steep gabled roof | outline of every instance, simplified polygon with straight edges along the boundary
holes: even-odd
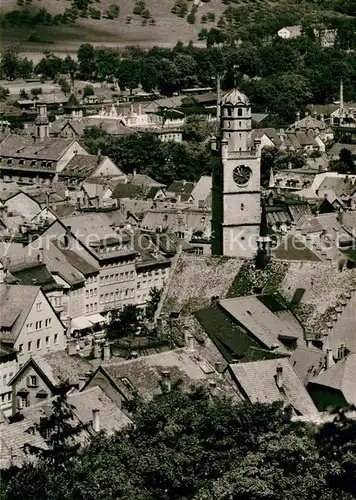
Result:
[[[241,389],[249,400],[253,403],[257,402],[264,403],[271,403],[275,401],[283,401],[287,405],[291,405],[298,415],[309,415],[318,416],[318,411],[308,393],[287,358],[276,359],[236,364],[230,365],[232,373]],[[282,388],[277,387],[276,378],[277,367],[282,369]]]
[[[329,387],[342,393],[346,401],[350,404],[356,404],[356,354],[349,354],[349,355],[326,370],[310,381],[311,383],[326,387]]]
[[[0,325],[1,329],[11,330],[9,333],[0,333],[0,340],[15,342],[32,307],[40,291],[40,286],[14,285],[0,284]]]

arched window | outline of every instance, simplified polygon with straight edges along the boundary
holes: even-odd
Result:
[[[242,116],[243,112],[242,108],[238,108],[238,114],[237,112],[238,116]]]
[[[230,116],[231,118],[232,114],[232,109],[233,108],[229,107],[228,106],[227,111],[228,116]]]

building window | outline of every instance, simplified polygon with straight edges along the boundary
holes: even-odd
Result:
[[[232,109],[233,108],[229,107],[227,109],[227,115],[231,117],[232,115]]]
[[[31,167],[36,167],[37,161],[36,160],[32,160],[31,163]]]
[[[86,299],[90,298],[89,297],[89,292],[87,289],[85,293]]]
[[[28,352],[31,352],[32,348],[32,343],[30,340],[28,343]]]
[[[50,343],[50,337],[48,336],[46,336],[45,341],[45,345],[48,347]]]
[[[238,113],[237,111],[238,116],[242,116],[243,112],[242,108],[238,108]]]
[[[38,321],[36,323],[36,330],[41,330],[42,328],[42,320]]]
[[[39,351],[41,348],[41,339],[37,339],[36,343],[36,347]]]
[[[86,308],[86,313],[89,313],[89,306],[87,303]]]
[[[20,344],[19,347],[19,353],[22,353],[23,351],[23,344]]]
[[[96,301],[94,304],[94,310],[97,311],[98,307],[98,305]]]
[[[4,387],[7,383],[7,374],[5,374],[6,375],[3,375],[2,380],[2,384]]]
[[[96,288],[92,291],[94,291],[94,296],[97,296],[97,288]]]
[[[42,302],[38,302],[36,305],[36,311],[41,311],[42,309]]]
[[[54,344],[58,344],[58,334],[55,334],[54,337]]]
[[[51,326],[52,319],[50,318],[49,318],[45,320],[45,327],[47,327],[47,328]]]
[[[31,375],[27,377],[27,386],[30,387],[37,387],[38,385],[37,380],[37,376],[35,375]]]
[[[7,165],[11,165],[13,160],[10,158],[7,160]]]
[[[19,162],[19,166],[23,166],[25,162],[24,159],[20,159]]]

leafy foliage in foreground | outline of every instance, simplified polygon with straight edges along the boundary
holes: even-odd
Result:
[[[186,395],[177,387],[169,393],[161,394],[148,404],[137,399],[133,415],[134,425],[111,437],[101,433],[91,438],[88,444],[75,454],[59,453],[55,466],[50,456],[42,455],[35,465],[27,465],[20,470],[13,469],[2,476],[1,500],[34,500],[42,497],[48,500],[115,500],[122,498],[129,500],[189,500],[241,500],[331,500],[336,498],[349,499],[355,498],[356,442],[356,424],[341,414],[338,419],[317,431],[301,423],[291,423],[291,412],[277,403],[269,405],[244,403],[234,404],[230,400],[213,397],[199,388]],[[66,436],[66,426],[62,425],[62,438]],[[71,418],[65,410],[63,420]],[[67,449],[66,439],[62,440],[63,446]]]

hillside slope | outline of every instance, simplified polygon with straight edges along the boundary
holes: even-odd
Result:
[[[3,39],[4,43],[21,42],[22,50],[33,51],[40,51],[39,43],[29,43],[27,39],[29,34],[34,31],[39,35],[42,41],[55,42],[43,47],[53,51],[74,51],[82,42],[93,42],[113,44],[139,44],[143,46],[150,46],[157,44],[171,46],[180,40],[187,44],[190,40],[197,41],[197,33],[204,27],[213,27],[214,23],[210,22],[204,25],[200,21],[202,16],[210,12],[214,12],[217,21],[226,8],[221,0],[211,0],[207,3],[200,2],[195,24],[188,24],[187,20],[171,13],[171,9],[174,5],[174,0],[145,0],[146,6],[155,22],[155,27],[149,24],[142,26],[143,17],[133,14],[134,0],[101,0],[100,3],[93,3],[92,7],[99,10],[104,14],[109,5],[118,5],[120,9],[120,15],[118,19],[112,20],[106,18],[96,19],[90,19],[78,18],[75,25],[71,25],[24,27],[7,27],[3,29]],[[53,15],[62,13],[70,5],[68,0],[49,0],[45,3],[41,0],[32,0],[30,11],[44,7]],[[6,12],[19,9],[15,0],[2,0],[1,5],[1,11]],[[131,23],[127,24],[127,16],[132,18]],[[189,10],[194,2],[188,1]]]

